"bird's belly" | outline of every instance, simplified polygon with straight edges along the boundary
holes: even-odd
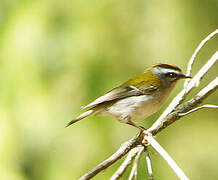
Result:
[[[143,96],[139,96],[129,97],[118,101],[111,106],[107,108],[107,113],[117,118],[121,121],[126,117],[130,117],[132,121],[137,121],[142,120],[156,112],[160,107],[162,104],[162,102],[157,99],[154,99],[152,96],[148,95],[141,95]]]

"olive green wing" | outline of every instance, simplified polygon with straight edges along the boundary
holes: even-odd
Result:
[[[158,88],[159,86],[152,85],[149,83],[145,81],[140,82],[142,83],[137,84],[135,88],[136,88],[142,92],[143,92],[144,95],[148,95],[153,93],[158,90]]]
[[[144,94],[152,94],[155,90],[156,92],[161,85],[161,82],[158,76],[155,75],[149,71],[145,71],[144,73],[133,78],[129,80],[125,83],[122,85],[126,85],[133,86],[143,93]]]

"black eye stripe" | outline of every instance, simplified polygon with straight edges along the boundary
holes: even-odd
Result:
[[[166,73],[166,76],[172,78],[178,77],[178,74],[177,74],[173,72],[170,72]]]

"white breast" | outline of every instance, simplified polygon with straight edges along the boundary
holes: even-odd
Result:
[[[121,122],[124,117],[131,117],[132,122],[133,121],[137,121],[142,120],[146,118],[154,113],[159,109],[162,104],[162,103],[158,97],[159,100],[155,99],[150,95],[143,95],[141,96],[136,96],[130,97],[120,100],[111,106],[106,109],[107,113],[107,114],[117,117]]]

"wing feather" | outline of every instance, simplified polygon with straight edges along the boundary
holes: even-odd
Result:
[[[145,90],[143,91],[133,86],[120,86],[113,89],[104,95],[98,98],[89,104],[85,106],[82,107],[82,109],[84,109],[96,106],[97,105],[102,104],[102,103],[120,99],[133,96],[137,96],[141,95],[150,94],[150,92],[154,90],[154,88],[152,85],[150,88],[146,88],[146,92]]]
[[[113,89],[104,95],[98,98],[89,104],[85,106],[82,107],[82,109],[84,109],[95,106],[99,104],[103,104],[102,103],[111,101],[121,99],[127,97],[134,96],[138,96],[143,94],[143,92],[142,92],[138,89],[132,86],[128,86],[122,87],[124,86],[120,86],[118,87],[117,87]]]

